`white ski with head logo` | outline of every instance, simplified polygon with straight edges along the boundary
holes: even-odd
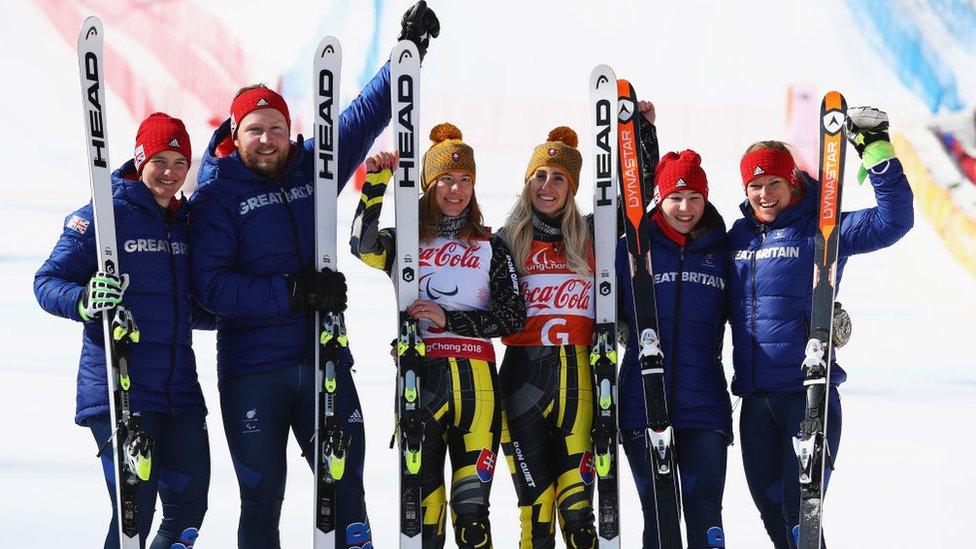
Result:
[[[421,178],[418,145],[420,78],[420,56],[414,43],[405,40],[398,43],[391,56],[391,95],[395,142],[399,160],[394,179],[396,239],[396,261],[391,273],[395,283],[399,313],[398,324],[397,428],[399,445],[400,511],[400,547],[421,549],[422,545],[422,528],[420,470],[422,450],[422,434],[419,416],[420,394],[419,364],[425,352],[423,341],[420,337],[416,319],[409,318],[405,311],[419,296],[419,190]]]
[[[334,549],[338,547],[336,538],[337,484],[344,474],[347,440],[342,430],[342,422],[336,417],[337,377],[336,372],[341,349],[347,345],[343,315],[339,313],[316,311],[315,316],[315,336],[318,342],[315,353],[316,375],[316,424],[314,441],[315,521],[313,544],[314,549]],[[316,49],[314,61],[313,84],[315,160],[314,184],[315,210],[315,244],[316,270],[337,270],[337,195],[340,189],[338,159],[340,78],[342,55],[340,44],[335,37],[324,37]]]
[[[617,79],[611,68],[600,64],[592,71],[589,84],[590,102],[590,118],[592,125],[591,144],[594,172],[594,220],[593,241],[595,260],[594,286],[595,290],[595,321],[594,344],[590,356],[595,378],[595,412],[593,430],[594,465],[597,472],[597,520],[599,547],[605,549],[620,548],[619,524],[618,465],[617,377],[616,336],[617,305],[615,260],[618,236],[617,173]]]
[[[78,48],[80,77],[94,220],[99,270],[120,275],[109,159],[103,61],[103,27],[99,17],[87,17],[79,33]],[[136,499],[139,477],[125,466],[123,437],[129,431],[131,416],[128,391],[129,385],[127,358],[121,360],[111,333],[114,314],[103,315],[102,324],[106,354],[106,369],[109,386],[109,410],[113,433],[105,449],[112,451],[115,479],[115,496],[118,507],[118,525],[121,549],[139,549],[140,545]]]

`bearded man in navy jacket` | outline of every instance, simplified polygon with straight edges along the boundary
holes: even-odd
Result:
[[[222,418],[241,492],[241,515],[238,534],[238,547],[267,549],[280,547],[278,525],[284,493],[288,433],[292,430],[311,466],[313,458],[315,375],[315,311],[343,311],[346,307],[346,283],[342,273],[314,271],[314,139],[290,141],[291,119],[284,98],[261,84],[240,89],[231,106],[231,116],[213,134],[199,173],[199,187],[191,199],[191,281],[202,305],[217,315],[219,384]],[[368,547],[371,537],[363,495],[362,470],[365,446],[362,413],[350,370],[353,357],[345,350],[336,377],[341,390],[337,400],[337,414],[349,439],[346,472],[338,484],[337,547]],[[390,120],[390,68],[387,62],[339,117],[338,179],[343,186]],[[437,18],[421,0],[404,15],[400,38],[416,42],[423,57],[429,39],[440,33]]]

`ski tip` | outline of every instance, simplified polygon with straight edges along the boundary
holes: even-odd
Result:
[[[627,96],[631,95],[632,90],[632,86],[628,80],[624,79],[618,79],[617,84],[618,94],[621,96]]]
[[[317,50],[317,58],[327,57],[327,55],[340,56],[342,52],[339,40],[333,36],[325,36],[319,42]]]
[[[93,37],[103,35],[103,28],[101,19],[97,16],[89,16],[83,21],[79,35],[79,40],[87,40]]]
[[[842,110],[846,110],[846,101],[843,95],[837,91],[829,91],[824,96],[822,104],[823,109],[827,111],[840,109]]]
[[[593,68],[590,78],[591,89],[598,90],[602,90],[607,83],[613,82],[617,81],[615,75],[611,67],[605,64],[600,64]]]
[[[414,60],[419,64],[420,60],[419,52],[416,45],[411,40],[402,40],[397,43],[390,58],[394,64],[402,64]]]
[[[830,91],[825,94],[822,102],[821,111],[821,132],[826,135],[831,136],[836,136],[842,131],[846,117],[847,104],[845,99],[841,93],[836,91]]]

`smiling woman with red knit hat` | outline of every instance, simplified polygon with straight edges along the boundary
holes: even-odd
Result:
[[[164,515],[159,529],[150,546],[155,549],[193,545],[206,511],[210,472],[209,445],[205,422],[206,410],[191,346],[191,327],[205,317],[191,299],[187,239],[187,207],[176,195],[184,183],[192,157],[189,137],[181,120],[156,112],[142,122],[137,132],[133,158],[112,174],[113,197],[121,276],[98,270],[92,206],[88,204],[67,217],[64,230],[50,257],[35,275],[34,290],[39,303],[47,312],[84,323],[78,381],[76,423],[91,429],[95,448],[102,448],[113,435],[114,426],[110,424],[102,316],[115,310],[127,337],[132,337],[130,402],[133,412],[141,419],[141,430],[126,437],[127,459],[140,475],[137,499],[140,542],[147,545],[158,492]],[[112,459],[111,451],[101,451],[101,467],[111,495],[113,514],[104,548],[119,547]],[[80,545],[93,546],[92,539]]]
[[[805,400],[803,363],[811,315],[812,267],[818,223],[819,182],[797,169],[793,158],[784,142],[761,141],[749,147],[740,161],[740,173],[746,199],[741,205],[743,217],[735,222],[728,234],[732,260],[729,283],[734,372],[731,391],[742,398],[740,440],[747,482],[770,539],[777,548],[792,548],[799,519],[799,474],[792,441],[804,416]],[[871,107],[854,107],[847,111],[846,130],[866,169],[878,203],[876,207],[841,214],[836,280],[839,285],[847,258],[891,246],[913,226],[912,193],[889,139],[887,114]],[[824,481],[826,485],[838,454],[842,416],[838,388],[847,375],[835,362],[830,371],[826,438],[829,458]],[[834,315],[835,326],[847,315]],[[835,338],[835,349],[844,342]]]
[[[491,548],[492,542],[489,515],[489,498],[501,432],[501,410],[498,399],[495,357],[491,339],[519,331],[525,320],[525,309],[518,291],[517,277],[508,247],[485,227],[475,194],[476,167],[473,148],[463,141],[461,131],[449,122],[435,126],[430,133],[432,144],[424,155],[421,176],[422,195],[419,201],[419,281],[421,297],[406,310],[417,321],[426,347],[420,378],[420,419],[424,444],[421,460],[422,546],[444,548],[447,494],[451,494],[450,511],[456,544],[461,549]],[[395,228],[378,229],[384,192],[398,161],[392,153],[381,153],[366,160],[367,177],[353,223],[351,252],[365,263],[390,275],[396,258]],[[450,455],[451,487],[446,490],[443,476],[446,453]]]
[[[709,199],[709,186],[700,155],[691,150],[667,153],[660,160],[645,154],[648,175],[653,174],[655,207],[648,212],[658,325],[664,359],[665,385],[676,445],[676,456],[681,476],[683,511],[688,548],[725,548],[722,512],[728,446],[732,440],[731,406],[721,358],[721,351],[726,317],[727,246],[724,221]],[[643,548],[659,548],[653,483],[645,438],[647,423],[641,376],[626,239],[622,238],[617,247],[618,313],[628,337],[619,377],[621,439],[641,502],[644,519]],[[657,149],[653,107],[643,109],[641,136],[651,154]]]

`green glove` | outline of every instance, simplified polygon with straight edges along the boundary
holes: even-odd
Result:
[[[97,271],[90,279],[78,304],[78,311],[83,320],[87,322],[101,318],[101,314],[112,310],[120,304],[129,281],[128,276],[124,274],[120,276],[102,271]]]
[[[853,107],[848,109],[845,124],[845,132],[848,139],[854,146],[862,160],[862,166],[858,174],[858,181],[863,182],[868,170],[885,161],[895,157],[895,153],[888,134],[889,122],[887,114],[883,111],[872,107]]]

